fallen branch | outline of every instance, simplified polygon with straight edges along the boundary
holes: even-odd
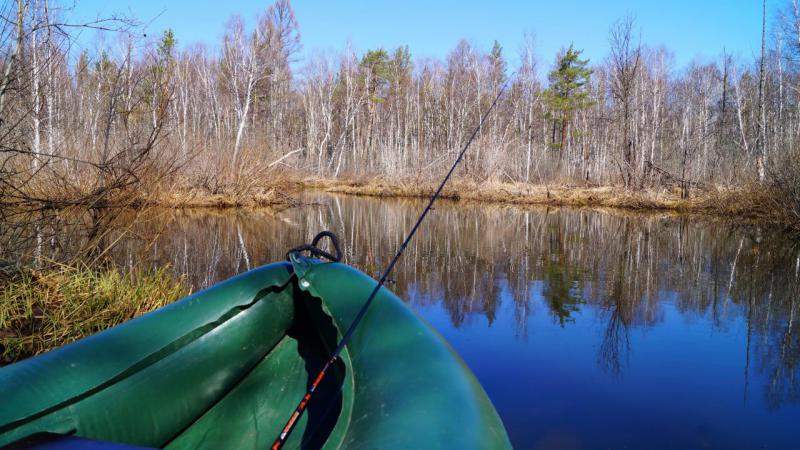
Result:
[[[303,149],[297,149],[287,153],[281,157],[266,166],[270,168],[276,165],[293,154],[294,154],[301,151]]]
[[[706,184],[701,182],[680,178],[666,170],[657,166],[650,161],[645,161],[646,165],[651,169],[658,173],[668,181],[675,182],[673,183],[697,188],[702,189],[706,189]]]

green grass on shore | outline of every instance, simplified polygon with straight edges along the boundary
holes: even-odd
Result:
[[[167,269],[143,270],[127,273],[115,268],[96,269],[85,266],[72,267],[63,266],[45,271],[23,270],[6,280],[0,280],[0,365],[7,364],[54,348],[106,329],[172,302],[186,295],[189,291],[182,279],[176,279]]]

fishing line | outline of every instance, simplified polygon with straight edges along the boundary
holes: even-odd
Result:
[[[327,372],[335,363],[355,330],[365,315],[369,307],[384,284],[395,265],[432,207],[473,141],[482,128],[484,123],[503,94],[509,81],[514,77],[510,77],[503,85],[491,104],[481,118],[479,123],[462,149],[453,164],[424,209],[409,233],[384,271],[379,281],[349,326],[329,359],[317,375],[304,396],[271,447],[272,450],[278,450],[282,448],[295,426],[304,412],[315,391]]]

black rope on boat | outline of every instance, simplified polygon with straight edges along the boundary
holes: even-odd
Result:
[[[323,257],[331,261],[338,262],[342,260],[342,254],[338,238],[332,231],[322,231],[314,237],[311,244],[305,244],[291,249],[287,252],[286,259],[290,260],[290,254],[295,253],[301,253],[307,250],[312,256],[319,257]],[[319,241],[324,237],[328,237],[330,240],[335,250],[335,256],[319,248],[318,245]]]
[[[292,430],[304,412],[315,391],[329,369],[337,360],[356,328],[363,318],[380,289],[387,281],[390,273],[430,210],[460,162],[463,158],[467,150],[481,129],[483,124],[505,91],[508,81],[505,82],[489,107],[481,118],[478,125],[458,155],[455,161],[431,198],[395,255],[383,273],[377,284],[361,307],[353,321],[347,329],[331,356],[314,380],[301,401],[272,445],[271,450],[277,450],[281,449]],[[312,244],[316,243],[317,237]]]

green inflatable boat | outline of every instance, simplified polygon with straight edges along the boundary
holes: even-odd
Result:
[[[344,264],[297,256],[290,262],[270,264],[240,275],[139,318],[52,351],[0,369],[0,447],[81,448],[268,449],[377,281]],[[400,449],[435,448],[479,449],[510,448],[508,436],[490,400],[470,370],[442,338],[387,289],[382,289],[345,347],[335,369],[325,378],[284,448]]]

